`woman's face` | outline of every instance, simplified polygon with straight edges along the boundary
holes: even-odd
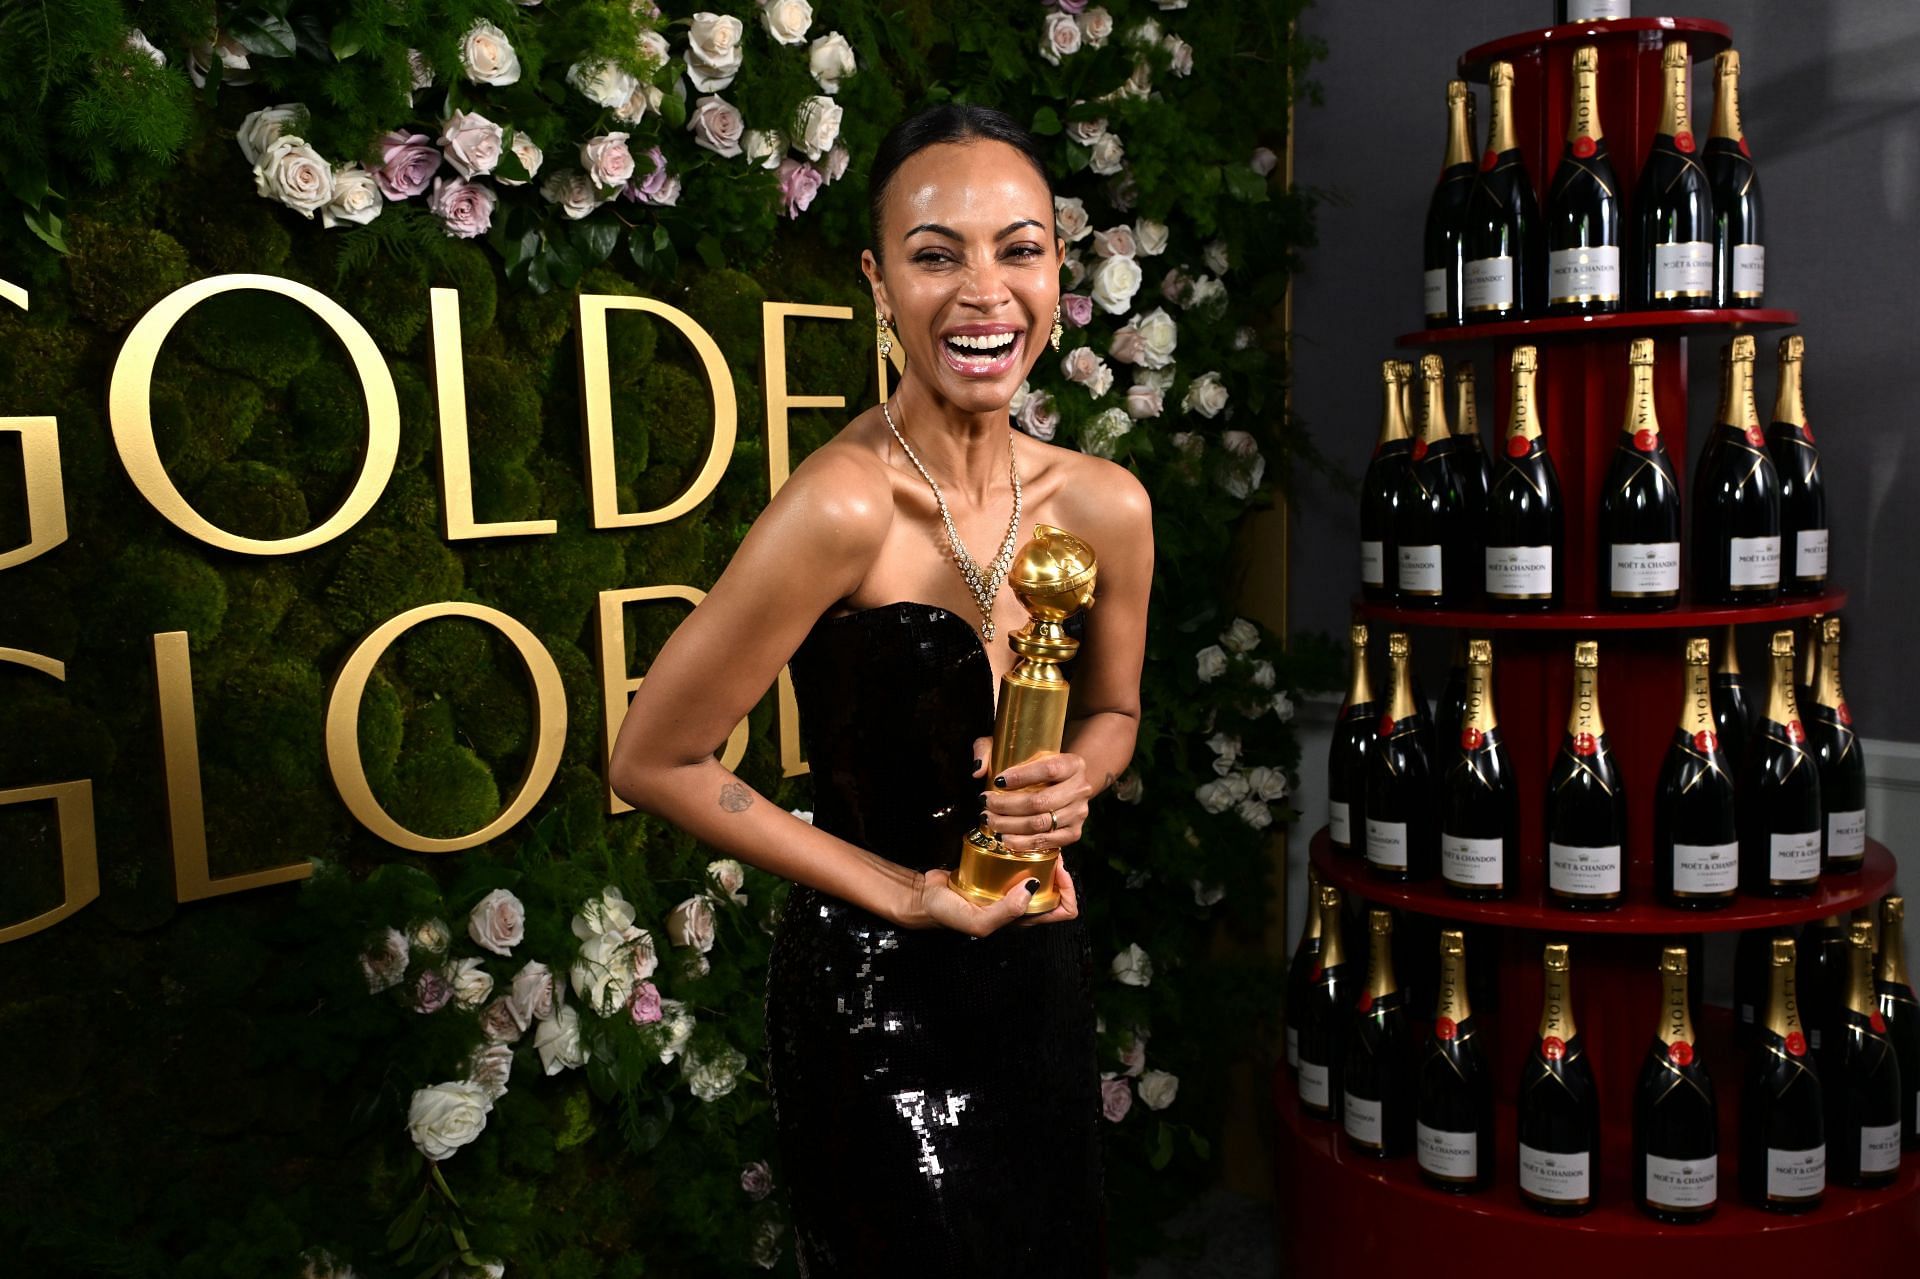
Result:
[[[911,369],[934,393],[965,412],[983,413],[1006,407],[1048,341],[1058,300],[1062,247],[1054,235],[1053,205],[1047,184],[1026,157],[1008,143],[979,139],[927,147],[910,157],[896,173],[884,197],[881,224],[883,266],[869,252],[862,260],[882,316],[890,317]]]

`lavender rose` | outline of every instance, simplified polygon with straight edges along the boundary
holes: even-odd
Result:
[[[501,126],[476,113],[455,110],[444,124],[439,144],[449,163],[464,179],[492,172],[497,164],[503,148],[504,131]]]
[[[773,1181],[769,1166],[763,1161],[756,1161],[749,1164],[743,1169],[740,1180],[741,1189],[754,1201],[764,1200],[773,1188]]]
[[[424,1014],[430,1014],[439,1011],[452,999],[453,989],[439,972],[432,969],[424,969],[417,976],[414,983],[412,1005],[415,1011]]]
[[[790,219],[795,219],[808,208],[823,183],[823,175],[812,165],[789,158],[782,161],[777,182]]]
[[[641,981],[635,989],[629,1007],[630,1016],[636,1025],[646,1025],[658,1022],[663,1018],[662,998],[656,985],[649,981]]]
[[[1068,293],[1062,295],[1060,302],[1063,318],[1076,327],[1085,328],[1091,321],[1094,308],[1093,300],[1089,296],[1082,294]]]
[[[483,235],[489,230],[497,196],[488,188],[478,183],[460,179],[436,179],[427,201],[428,210],[441,218],[444,232],[451,237],[470,239]],[[495,953],[508,954],[507,950],[499,950]],[[516,934],[511,946],[520,939]]]
[[[1101,1088],[1103,1118],[1111,1122],[1119,1123],[1130,1110],[1132,1102],[1132,1092],[1126,1080],[1112,1077],[1111,1071],[1103,1074]]]
[[[687,129],[693,134],[696,144],[726,158],[738,157],[743,153],[744,120],[739,110],[715,94],[699,98],[688,116]]]
[[[513,1012],[511,996],[502,995],[491,1002],[483,1012],[480,1019],[482,1037],[487,1043],[510,1044],[516,1042],[522,1035],[523,1031]]]
[[[442,161],[442,155],[427,135],[396,132],[385,135],[380,142],[381,163],[371,171],[386,199],[398,200],[409,198],[426,190]]]

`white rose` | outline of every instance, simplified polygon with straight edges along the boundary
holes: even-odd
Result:
[[[695,1029],[696,1019],[682,1001],[662,998],[661,1003],[662,1016],[655,1029],[662,1039],[660,1059],[663,1064],[670,1063],[685,1050]]]
[[[469,915],[468,932],[473,941],[484,949],[503,956],[509,955],[512,948],[524,939],[525,907],[509,890],[495,889],[479,901]]]
[[[636,46],[645,56],[645,61],[652,71],[656,72],[670,60],[672,55],[670,45],[665,35],[657,30],[650,29],[640,33],[636,41]]]
[[[446,970],[444,975],[459,1005],[469,1009],[478,1008],[491,997],[494,986],[494,978],[483,969],[483,960],[476,957],[459,960]]]
[[[641,82],[634,76],[610,61],[597,61],[590,63],[577,62],[570,65],[565,75],[565,81],[598,106],[610,109],[620,107],[633,95]]]
[[[1076,22],[1084,42],[1088,47],[1099,48],[1104,46],[1113,33],[1114,21],[1109,11],[1103,7],[1096,6],[1085,10],[1077,16]]]
[[[1153,971],[1150,957],[1139,945],[1130,943],[1126,949],[1115,956],[1110,966],[1113,976],[1122,984],[1138,987],[1150,986]]]
[[[1210,276],[1203,275],[1192,282],[1186,293],[1184,304],[1187,309],[1217,313],[1224,310],[1227,302],[1227,291],[1224,283]]]
[[[1083,37],[1081,29],[1072,16],[1064,13],[1055,12],[1047,15],[1044,21],[1039,48],[1040,55],[1052,65],[1059,65],[1061,58],[1077,52],[1081,48]]]
[[[1108,130],[1108,121],[1104,116],[1087,120],[1071,121],[1065,125],[1065,131],[1070,139],[1080,145],[1091,148]]]
[[[383,931],[360,957],[360,962],[370,993],[377,993],[396,986],[403,980],[410,958],[410,947],[407,937],[395,929],[389,928]]]
[[[1108,176],[1118,173],[1122,168],[1125,156],[1124,145],[1117,134],[1108,132],[1095,142],[1090,151],[1089,168],[1096,175]]]
[[[1055,436],[1061,419],[1050,392],[1042,390],[1032,393],[1022,404],[1015,414],[1021,427],[1029,435],[1044,442],[1050,442]]]
[[[202,88],[216,56],[223,67],[222,83],[226,85],[243,85],[253,82],[248,49],[231,35],[221,34],[214,39],[190,45],[188,49],[188,72],[195,88]],[[263,28],[276,27],[291,37],[291,29],[281,20],[269,17],[259,19]]]
[[[658,111],[664,96],[662,89],[650,84],[642,84],[620,105],[613,108],[614,117],[623,123],[633,124],[641,121],[649,110]]]
[[[1208,243],[1203,250],[1203,258],[1211,270],[1217,275],[1224,275],[1229,268],[1229,250],[1225,241],[1217,239]]]
[[[1170,69],[1176,76],[1185,77],[1192,75],[1194,58],[1192,46],[1176,35],[1168,34],[1164,39],[1164,46],[1170,54]]]
[[[1224,885],[1204,885],[1199,879],[1193,879],[1191,885],[1196,905],[1204,908],[1216,904],[1225,897]]]
[[[1110,408],[1097,415],[1093,420],[1082,427],[1079,442],[1082,452],[1109,460],[1114,457],[1120,441],[1132,430],[1132,420],[1122,408]]]
[[[708,863],[706,876],[737,904],[747,904],[748,898],[743,890],[744,880],[744,870],[740,862],[734,859],[721,859]]]
[[[637,916],[635,910],[618,887],[610,885],[603,889],[598,897],[588,900],[570,922],[571,931],[579,940],[586,941],[609,932],[623,933],[634,926]]]
[[[813,161],[819,161],[838,139],[843,117],[843,108],[830,97],[817,95],[802,101],[795,121],[800,134],[794,140],[795,145]]]
[[[460,45],[461,64],[468,79],[476,83],[503,86],[517,82],[521,73],[520,61],[504,32],[490,22],[482,20],[475,22],[462,38]]]
[[[573,989],[590,1009],[602,1016],[611,1016],[624,1009],[635,987],[634,963],[624,938],[617,932],[608,932],[585,942],[570,973]]]
[[[450,929],[444,920],[434,917],[416,921],[408,928],[408,938],[414,949],[436,954],[444,952],[450,943],[451,937]]]
[[[1209,419],[1217,417],[1226,406],[1229,392],[1221,381],[1217,372],[1209,371],[1192,380],[1182,401],[1183,411],[1196,412]]]
[[[1125,38],[1127,42],[1137,47],[1149,47],[1160,42],[1162,35],[1157,21],[1151,18],[1146,18],[1129,30]]]
[[[668,915],[666,925],[669,938],[673,945],[694,948],[703,954],[711,949],[714,939],[714,918],[711,903],[705,895],[697,895],[680,902]]]
[[[1176,377],[1175,370],[1170,367],[1156,370],[1143,369],[1136,372],[1136,376],[1141,383],[1160,390],[1163,394],[1171,389]]]
[[[469,1056],[467,1081],[480,1087],[492,1101],[506,1094],[513,1060],[512,1049],[505,1043],[482,1045]]]
[[[693,15],[689,30],[689,46],[686,58],[687,73],[697,90],[708,94],[729,87],[740,68],[743,58],[742,39],[745,27],[738,17],[700,12]]]
[[[530,961],[513,977],[508,997],[509,1007],[518,1026],[523,1031],[538,1021],[548,1020],[554,1015],[556,1003],[553,975],[547,966],[537,961]]]
[[[828,94],[836,94],[844,80],[852,76],[857,68],[853,50],[844,36],[837,31],[815,39],[809,47],[809,70],[821,90]]]
[[[1284,770],[1259,765],[1249,772],[1248,777],[1250,792],[1264,802],[1277,802],[1285,798],[1290,790]]]
[[[1237,806],[1236,813],[1250,828],[1257,830],[1264,829],[1271,825],[1273,818],[1269,806],[1255,798],[1248,798]]]
[[[435,79],[434,69],[419,49],[408,49],[407,54],[410,77],[410,89],[415,91],[433,86]]]
[[[1135,770],[1127,770],[1114,785],[1114,795],[1123,802],[1139,804],[1144,792],[1144,784],[1141,775]]]
[[[535,1034],[534,1042],[545,1074],[551,1077],[564,1069],[583,1067],[588,1057],[581,1040],[579,1014],[571,1006],[559,1008],[551,1019],[541,1022]]]
[[[1073,249],[1068,249],[1064,255],[1062,267],[1065,275],[1065,288],[1070,290],[1078,287],[1087,278],[1087,268],[1085,259],[1081,253]]]
[[[494,179],[504,186],[514,186],[525,185],[528,180],[537,175],[544,160],[543,151],[526,132],[515,131],[507,148],[527,171],[528,179],[508,178],[496,170]]]
[[[702,1101],[710,1102],[732,1091],[739,1075],[748,1062],[746,1056],[729,1045],[714,1053],[688,1054],[683,1060],[683,1073],[693,1094]]]
[[[1286,722],[1292,719],[1295,713],[1295,707],[1286,691],[1275,692],[1272,701],[1272,709],[1276,718],[1282,722]]]
[[[1086,385],[1095,379],[1097,370],[1104,367],[1104,362],[1092,348],[1081,346],[1069,351],[1061,360],[1062,373],[1068,380]]]
[[[624,132],[611,132],[588,139],[580,147],[580,161],[589,181],[602,190],[623,186],[634,176],[636,165],[627,143],[630,135]]]
[[[1275,669],[1270,661],[1262,660],[1255,663],[1251,677],[1253,683],[1258,687],[1265,689],[1272,689],[1276,676]]]
[[[1165,300],[1178,304],[1183,299],[1192,280],[1182,268],[1175,267],[1168,270],[1161,280],[1160,291]]]
[[[787,144],[783,134],[776,130],[751,129],[745,132],[741,139],[741,147],[748,162],[770,170],[777,170],[787,148]]]
[[[1246,653],[1259,645],[1261,634],[1258,625],[1245,618],[1237,618],[1220,637],[1222,644],[1230,650],[1237,653]]]
[[[688,117],[687,128],[693,134],[697,144],[722,156],[729,158],[741,155],[743,151],[744,120],[737,109],[717,96],[709,95],[699,99]]]
[[[1274,170],[1278,162],[1278,158],[1275,152],[1266,147],[1258,147],[1251,155],[1248,166],[1261,176],[1269,176]]]
[[[253,168],[257,193],[263,197],[277,200],[310,219],[316,211],[327,205],[333,198],[332,170],[328,163],[298,136],[283,133],[272,142]]]
[[[1095,303],[1109,314],[1124,314],[1142,283],[1143,275],[1136,261],[1129,257],[1109,257],[1101,260],[1092,270],[1090,293]]]
[[[309,113],[303,104],[291,103],[255,110],[244,117],[236,133],[236,140],[248,164],[255,165],[279,137],[286,133],[299,133],[304,126]]]
[[[1171,366],[1178,343],[1178,324],[1163,308],[1157,307],[1153,311],[1133,317],[1130,324],[1139,334],[1139,349],[1137,362],[1141,368],[1149,370],[1164,370]],[[1152,380],[1142,377],[1142,381],[1152,384]]]
[[[503,148],[504,131],[501,126],[476,113],[455,110],[444,125],[438,143],[449,164],[464,178],[491,173],[496,165]]]
[[[1110,97],[1114,98],[1143,100],[1150,96],[1152,86],[1151,75],[1151,68],[1147,62],[1141,60],[1135,66],[1128,78]]]
[[[1247,785],[1243,777],[1229,775],[1204,783],[1195,789],[1195,798],[1205,811],[1214,814],[1223,813],[1246,797]]]
[[[1145,1072],[1137,1082],[1137,1088],[1141,1101],[1153,1110],[1163,1110],[1172,1104],[1177,1095],[1179,1081],[1177,1076],[1165,1071],[1151,1070]],[[1171,7],[1163,3],[1162,7]],[[1184,0],[1179,1],[1184,6]]]
[[[1080,197],[1056,197],[1054,202],[1056,213],[1056,229],[1059,235],[1070,243],[1079,242],[1092,232],[1091,223],[1083,201]]]
[[[1129,415],[1138,421],[1160,416],[1164,409],[1163,392],[1157,388],[1142,384],[1133,384],[1127,389],[1125,407]]]
[[[1198,678],[1203,682],[1210,682],[1225,671],[1227,663],[1226,654],[1219,645],[1211,645],[1197,653]]]
[[[1222,732],[1215,732],[1205,743],[1216,757],[1214,770],[1222,775],[1232,771],[1232,763],[1240,754],[1241,746],[1239,738]],[[1219,766],[1223,758],[1228,766],[1224,769]]]
[[[1249,349],[1255,345],[1258,336],[1255,330],[1249,326],[1239,326],[1235,331],[1231,344],[1233,350],[1244,350]]]
[[[1131,226],[1121,225],[1093,233],[1093,248],[1097,257],[1134,257],[1136,247]]]
[[[544,199],[559,206],[567,218],[577,220],[585,217],[601,204],[601,197],[591,181],[581,171],[569,169],[552,172],[541,184],[540,191]]]
[[[1134,222],[1134,236],[1138,254],[1142,256],[1156,256],[1164,252],[1168,246],[1170,234],[1167,224],[1149,219],[1141,218]]]
[[[1222,487],[1233,497],[1244,499],[1260,484],[1264,474],[1265,460],[1252,436],[1245,431],[1231,430],[1223,433],[1220,441],[1227,453],[1229,463],[1218,477]]]
[[[444,1160],[477,1137],[484,1130],[493,1099],[480,1084],[463,1080],[443,1083],[414,1091],[411,1099],[407,1125],[409,1135],[423,1155],[433,1161]]]
[[[768,33],[777,43],[792,45],[803,43],[813,18],[812,5],[806,0],[759,0],[763,23]]]
[[[831,184],[845,175],[850,161],[850,153],[844,144],[837,142],[830,150],[820,167],[825,184]]]
[[[125,39],[125,46],[130,50],[148,57],[156,67],[163,68],[168,64],[165,54],[150,42],[140,29],[131,29]]]

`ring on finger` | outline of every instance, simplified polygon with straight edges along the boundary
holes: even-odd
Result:
[[[1060,828],[1057,819],[1057,813],[1053,810],[1049,810],[1050,825],[1048,829],[1049,833],[1055,832]]]

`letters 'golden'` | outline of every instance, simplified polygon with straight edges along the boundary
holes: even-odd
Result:
[[[59,924],[99,897],[100,886],[91,779],[0,790],[0,807],[53,800],[61,850],[62,902],[37,915],[0,928],[0,944],[23,938]],[[0,663],[24,666],[64,682],[66,666],[58,659],[23,650],[0,647]]]
[[[0,571],[32,560],[65,541],[68,534],[56,420],[53,416],[0,418],[0,432],[18,433],[26,488],[27,542],[0,552]]]
[[[553,534],[557,531],[557,520],[540,519],[478,523],[475,518],[462,345],[457,290],[438,286],[430,290],[432,367],[439,415],[439,472],[443,535],[449,541],[487,537]]]

